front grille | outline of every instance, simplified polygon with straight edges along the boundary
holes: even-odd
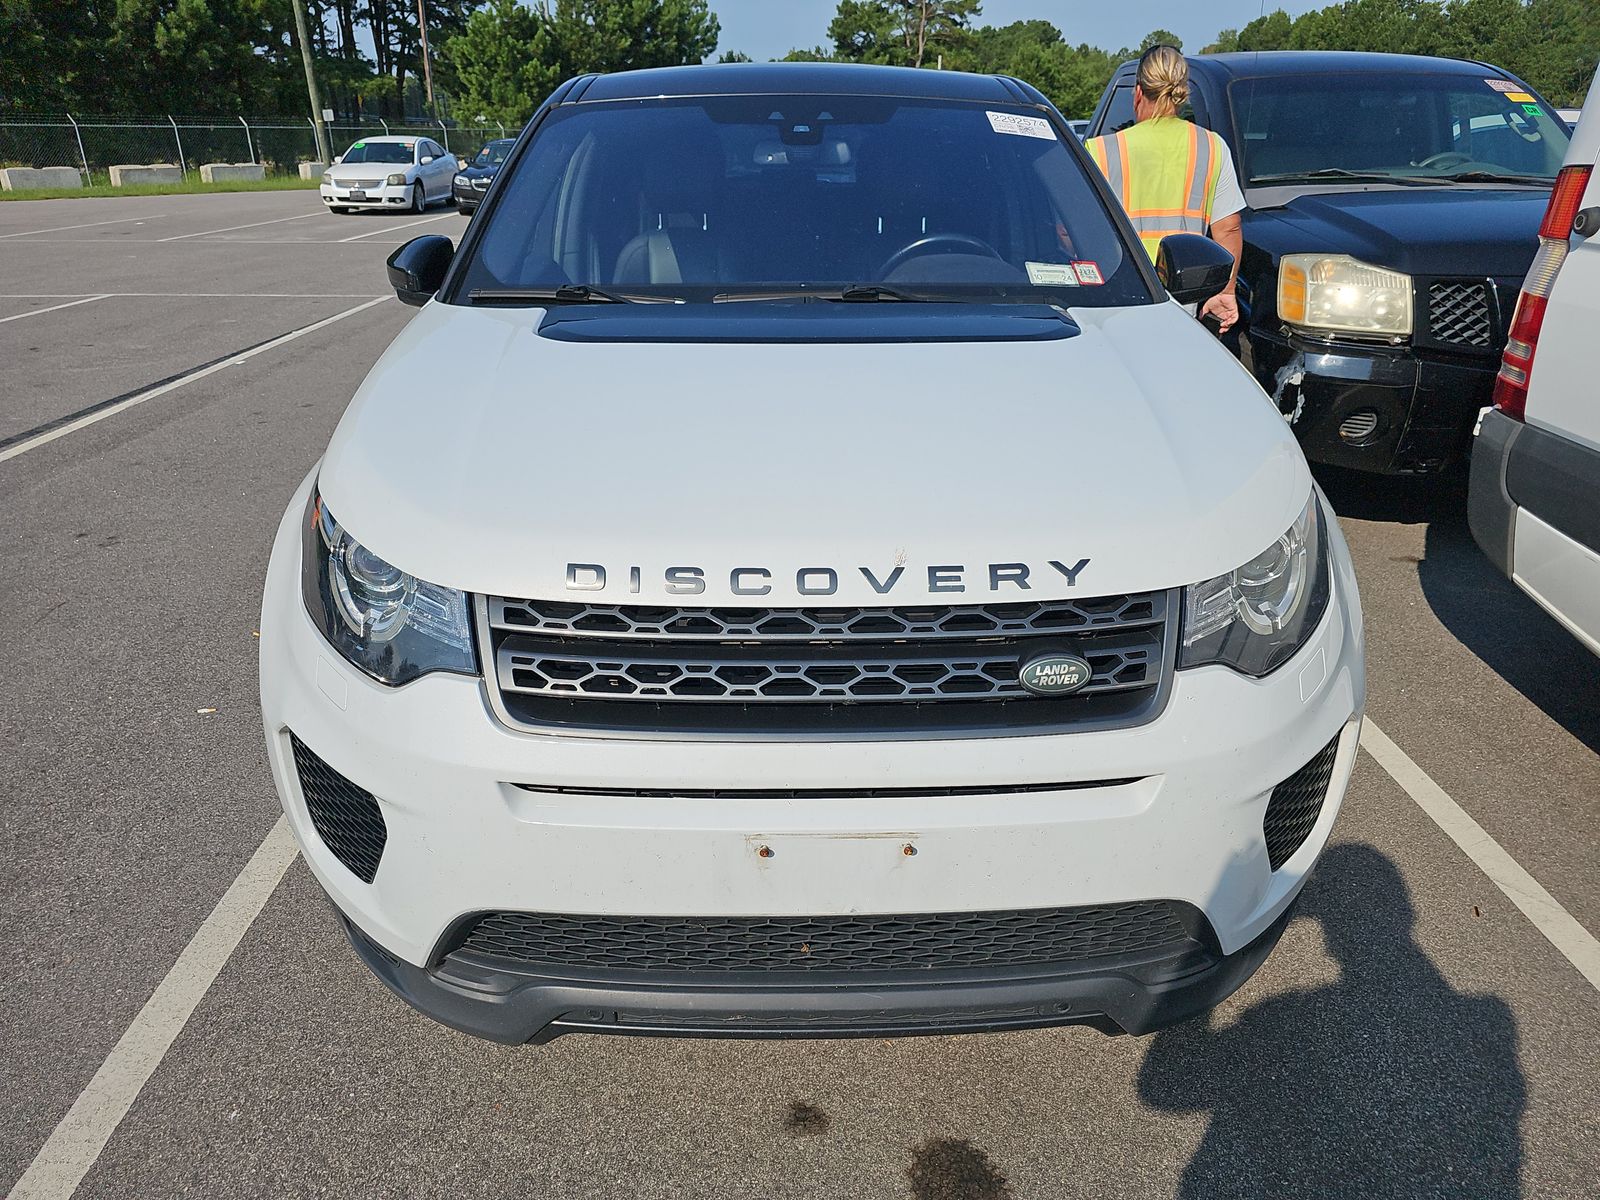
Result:
[[[1428,293],[1430,335],[1433,341],[1441,344],[1480,349],[1491,349],[1494,343],[1489,286],[1487,282],[1437,281],[1430,285]]]
[[[977,728],[1098,720],[1121,726],[1151,717],[1170,658],[1169,617],[1177,606],[1166,592],[1068,601],[1032,601],[1007,604],[763,609],[612,605],[488,598],[480,602],[501,703],[514,723],[632,729],[776,732],[839,729],[905,731],[946,721]],[[1089,683],[1070,696],[1051,698],[1030,694],[1019,681],[1019,665],[1038,651],[1057,649],[1081,655],[1093,668]]]
[[[490,180],[486,178],[475,178],[471,180],[471,185],[474,190],[481,191],[486,191],[489,185]]]
[[[374,179],[370,180],[353,180],[343,184],[349,189],[376,189],[383,185],[383,180],[379,179]]]
[[[386,844],[386,825],[379,806],[372,794],[361,788],[332,768],[291,733],[290,737],[302,795],[316,833],[338,860],[360,880],[369,884],[373,881]]]
[[[1275,788],[1269,801],[1263,823],[1263,831],[1272,870],[1276,871],[1300,848],[1316,824],[1327,794],[1339,745],[1339,737],[1335,738],[1304,766]]]
[[[687,972],[855,972],[1024,967],[1122,955],[1171,953],[1200,946],[1199,915],[1172,901],[1147,901],[1099,906],[942,914],[803,917],[641,917],[502,912],[479,915],[460,934],[453,951],[559,971],[629,970]]]

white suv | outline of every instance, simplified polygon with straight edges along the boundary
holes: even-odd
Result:
[[[1600,323],[1600,90],[1600,78],[1591,90],[1551,196],[1540,234],[1540,248],[1521,293],[1496,385],[1494,407],[1483,414],[1473,454],[1469,502],[1470,525],[1478,543],[1498,567],[1588,647],[1600,655],[1600,393],[1595,389],[1595,336]]]
[[[1041,94],[1011,79],[888,68],[781,64],[678,68],[578,79],[558,90],[521,137],[463,240],[416,238],[390,257],[391,280],[419,313],[374,367],[281,522],[266,583],[259,660],[268,751],[285,812],[361,957],[399,996],[448,1025],[507,1042],[539,1041],[572,1030],[736,1036],[904,1034],[1084,1023],[1142,1033],[1202,1011],[1236,989],[1268,955],[1334,823],[1356,751],[1364,694],[1362,621],[1350,556],[1292,434],[1250,376],[1184,309],[1223,285],[1232,261],[1214,242],[1183,234],[1162,244],[1161,279],[1082,148]]]

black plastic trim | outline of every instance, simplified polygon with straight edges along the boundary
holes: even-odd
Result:
[[[1504,485],[1512,502],[1592,552],[1600,553],[1600,505],[1595,502],[1600,493],[1600,451],[1530,423],[1508,446]]]
[[[754,304],[702,305],[600,305],[591,307],[561,306],[548,308],[537,330],[541,337],[564,342],[611,343],[813,344],[1055,341],[1077,336],[1081,329],[1064,310],[1046,304],[952,303],[860,305],[804,301]]]
[[[1484,416],[1472,451],[1468,497],[1468,524],[1475,541],[1500,573],[1509,577],[1512,571],[1517,507],[1506,488],[1506,467],[1511,448],[1527,426],[1491,408]]]
[[[749,789],[725,788],[641,788],[568,786],[516,783],[510,785],[532,793],[618,798],[748,800],[791,799],[868,799],[996,796],[1094,789],[1125,786],[1142,781],[1140,777],[1061,782],[917,787],[849,788],[781,788]]]
[[[1292,904],[1260,936],[1230,956],[1214,955],[1192,944],[1174,955],[1094,959],[1053,971],[990,973],[927,971],[873,972],[870,982],[750,975],[713,984],[646,972],[644,979],[568,976],[496,969],[475,958],[451,959],[430,971],[395,958],[343,919],[355,951],[384,984],[420,1012],[452,1028],[502,1043],[542,1043],[571,1032],[742,1038],[906,1036],[1088,1024],[1106,1032],[1149,1033],[1210,1010],[1238,989],[1270,955],[1293,911]]]

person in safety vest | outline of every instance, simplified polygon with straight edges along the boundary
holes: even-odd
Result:
[[[1206,302],[1198,315],[1214,317],[1224,332],[1238,320],[1235,284],[1242,247],[1241,212],[1246,206],[1228,147],[1221,137],[1176,115],[1189,96],[1188,67],[1181,51],[1169,45],[1157,45],[1146,51],[1139,61],[1134,98],[1136,124],[1121,131],[1089,140],[1084,144],[1127,212],[1153,262],[1162,238],[1177,233],[1209,234],[1234,255],[1235,267],[1226,289]]]

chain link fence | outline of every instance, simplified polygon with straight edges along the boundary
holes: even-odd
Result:
[[[75,166],[89,183],[108,183],[110,165],[176,164],[188,175],[205,163],[259,163],[269,175],[297,175],[299,163],[317,160],[315,132],[311,120],[282,117],[135,115],[0,114],[0,167]],[[468,127],[430,121],[389,122],[371,118],[358,122],[336,122],[326,125],[332,152],[337,155],[361,138],[388,134],[432,138],[460,157],[470,157],[486,141],[516,134],[502,125]]]

